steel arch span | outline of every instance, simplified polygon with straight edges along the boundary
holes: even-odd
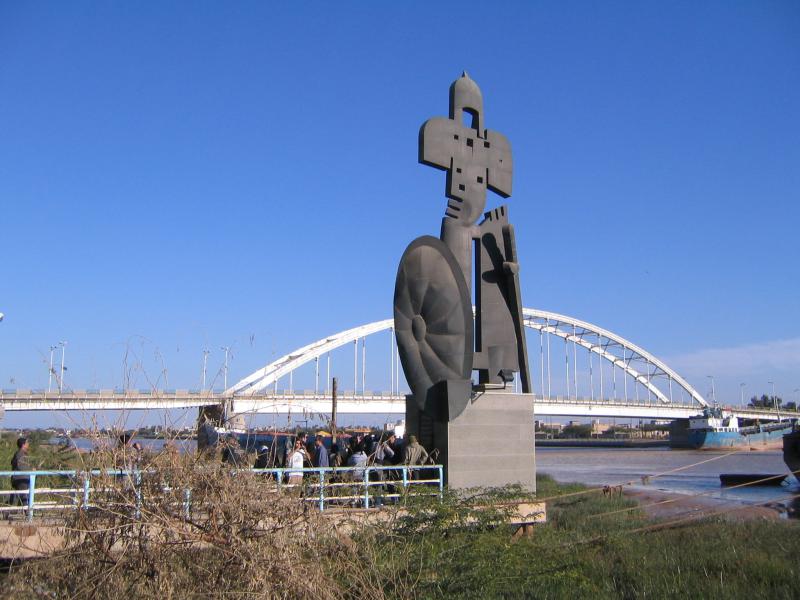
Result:
[[[647,351],[620,336],[592,324],[561,314],[523,307],[523,318],[525,326],[543,333],[551,334],[578,345],[595,354],[622,370],[647,389],[663,403],[671,403],[672,399],[652,383],[654,379],[667,378],[669,383],[675,383],[702,407],[709,406],[701,394],[665,363]]]
[[[357,327],[335,334],[298,349],[282,357],[249,375],[225,391],[225,395],[251,395],[261,392],[281,378],[303,365],[333,350],[372,334],[393,329],[393,319],[386,319]]]
[[[671,391],[673,382],[700,407],[707,407],[707,401],[675,371],[655,356],[624,338],[595,325],[561,314],[523,307],[524,326],[544,334],[553,335],[581,347],[618,368],[645,388],[665,405],[673,400],[652,382],[657,379],[666,377]],[[247,396],[261,393],[270,386],[299,367],[318,358],[335,349],[373,334],[393,329],[393,319],[386,319],[343,331],[293,351],[249,375],[225,391],[226,396]]]

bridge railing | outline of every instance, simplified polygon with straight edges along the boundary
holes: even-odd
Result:
[[[259,476],[278,493],[287,490],[298,490],[302,501],[316,505],[320,511],[335,507],[378,507],[388,500],[394,501],[410,494],[442,497],[444,488],[443,465],[425,465],[409,466],[403,465],[381,466],[374,465],[359,467],[267,468],[261,469],[232,469],[232,473]],[[107,479],[105,488],[98,488],[93,485],[102,476],[121,479],[133,489],[137,514],[142,502],[141,486],[144,478],[157,473],[153,470],[96,469],[88,471],[66,470],[0,471],[0,480],[7,479],[27,483],[27,489],[0,489],[0,513],[24,513],[29,521],[37,514],[92,509],[93,494],[108,490]],[[185,518],[189,517],[193,506],[191,488],[184,488],[182,508]],[[48,485],[55,480],[64,482],[61,487],[46,486],[37,488],[37,479],[40,483],[46,477]],[[162,491],[169,492],[175,489],[164,486]]]
[[[566,396],[556,395],[544,396],[540,394],[533,394],[534,402],[544,404],[557,404],[574,405],[597,404],[627,406],[654,406],[659,407],[682,406],[680,402],[663,403],[656,397],[629,398],[616,398],[608,397],[604,398],[579,396]],[[781,407],[756,407],[731,404],[718,406],[723,410],[737,413],[758,415],[766,413],[771,414],[777,414],[794,416],[800,414],[800,407],[793,408]],[[692,405],[697,409],[698,414],[702,411],[702,407]]]
[[[122,389],[81,389],[55,390],[49,391],[41,389],[2,389],[0,393],[0,398],[14,399],[15,397],[30,398],[30,397],[51,399],[85,397],[110,398],[117,398],[145,396],[163,396],[167,397],[196,395],[201,396],[213,396],[214,392],[206,392],[202,394],[193,391],[183,390]]]

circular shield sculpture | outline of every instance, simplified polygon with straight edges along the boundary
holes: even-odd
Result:
[[[439,239],[429,236],[423,236],[413,241],[404,252],[398,269],[394,297],[394,322],[399,354],[406,378],[420,408],[424,409],[429,390],[441,381],[470,379],[473,359],[473,318],[470,294],[460,267],[450,249]]]

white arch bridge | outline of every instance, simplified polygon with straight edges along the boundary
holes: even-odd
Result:
[[[523,308],[524,325],[538,335],[538,345],[528,344],[534,392],[532,396],[537,416],[585,416],[672,419],[695,415],[708,405],[702,395],[665,363],[647,351],[616,334],[581,320],[547,311]],[[234,413],[242,413],[299,410],[323,413],[330,412],[329,389],[320,389],[320,359],[327,361],[325,383],[330,382],[330,354],[333,349],[353,345],[353,389],[339,394],[339,411],[348,412],[403,413],[405,393],[400,391],[401,373],[394,338],[393,319],[386,319],[346,330],[298,349],[254,372],[225,391],[225,395],[232,398]],[[390,333],[390,392],[371,392],[366,389],[366,337],[385,331]],[[298,368],[313,361],[315,368],[315,390],[294,391],[293,374]],[[749,418],[775,419],[775,414],[763,411],[738,410],[740,414]],[[288,380],[290,388],[281,390],[278,386],[281,379]]]
[[[393,319],[386,319],[346,330],[298,349],[257,370],[222,393],[181,390],[79,390],[51,393],[22,390],[0,392],[0,406],[7,410],[135,410],[196,407],[229,402],[233,414],[299,412],[323,414],[331,413],[331,353],[352,346],[352,381],[352,388],[339,390],[337,395],[339,413],[403,414],[405,410],[406,384],[402,376],[394,338]],[[677,373],[657,357],[622,337],[592,324],[553,312],[523,308],[523,319],[527,329],[532,395],[536,417],[556,416],[673,419],[697,415],[708,404],[704,397]],[[371,370],[389,382],[389,391],[370,391],[367,387],[367,337],[377,337],[386,332],[390,333],[386,340],[370,344],[371,353],[376,346],[389,352],[381,367],[380,361],[370,360]],[[773,410],[730,407],[734,414],[750,419],[773,420],[780,417]],[[314,389],[294,390],[295,373],[313,364]],[[324,370],[324,385],[319,385]]]

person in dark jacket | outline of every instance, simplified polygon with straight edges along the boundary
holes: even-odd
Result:
[[[256,460],[253,467],[255,469],[264,469],[270,466],[271,451],[268,445],[264,444],[258,451],[257,455]]]
[[[338,443],[332,443],[331,450],[329,456],[329,465],[333,467],[339,467],[344,466],[345,462],[343,458],[343,453]]]
[[[386,440],[376,442],[373,458],[376,466],[381,467],[391,464],[395,454],[393,446],[396,440],[395,433],[390,433]],[[379,482],[383,482],[391,478],[391,474],[388,470],[379,469],[371,472],[371,479]],[[383,494],[385,490],[389,489],[385,484],[381,483],[373,488],[375,492],[375,506],[381,506],[383,503]]]
[[[324,444],[324,440],[321,436],[317,435],[314,442],[315,449],[314,458],[314,466],[319,467],[330,467],[329,456],[327,449]]]
[[[12,471],[28,471],[32,470],[28,455],[29,443],[26,437],[21,437],[17,439],[17,445],[18,449],[14,455],[11,462]],[[29,475],[11,476],[11,482],[13,490],[29,490]],[[11,496],[10,499],[11,504],[27,505],[28,501],[28,493],[19,493]]]
[[[235,468],[241,468],[246,466],[246,459],[240,449],[237,437],[231,434],[228,437],[222,450],[222,463],[227,464]]]

